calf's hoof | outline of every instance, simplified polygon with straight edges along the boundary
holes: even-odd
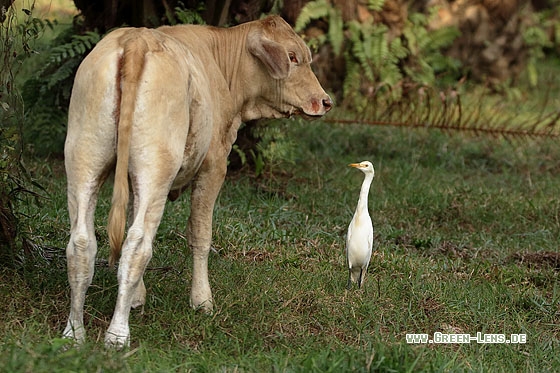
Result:
[[[71,340],[73,340],[75,346],[76,345],[82,345],[85,341],[85,330],[83,326],[73,327],[71,323],[69,321],[63,333],[63,338]]]
[[[207,299],[203,301],[196,301],[193,299],[191,299],[191,307],[196,310],[198,311],[199,310],[207,314],[212,314],[213,312],[213,300],[211,299]]]
[[[130,346],[130,342],[129,333],[124,331],[107,331],[104,341],[106,347],[104,348],[117,350],[121,350]]]

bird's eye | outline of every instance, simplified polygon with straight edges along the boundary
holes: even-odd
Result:
[[[290,62],[298,64],[298,60],[295,54],[296,53],[290,52],[289,54]]]

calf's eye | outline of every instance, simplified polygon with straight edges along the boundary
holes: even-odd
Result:
[[[289,54],[290,62],[294,63],[298,63],[298,60],[295,54],[296,53],[290,52]]]

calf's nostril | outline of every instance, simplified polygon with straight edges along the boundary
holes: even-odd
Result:
[[[326,110],[328,111],[332,108],[333,104],[333,103],[330,97],[327,98],[322,100],[322,103]]]

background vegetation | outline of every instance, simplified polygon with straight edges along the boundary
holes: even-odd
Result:
[[[532,60],[517,78],[488,86],[471,80],[461,64],[444,53],[458,31],[452,28],[429,29],[430,14],[412,11],[400,38],[389,39],[391,27],[348,20],[335,2],[314,1],[296,24],[321,58],[345,62],[337,110],[321,121],[286,120],[248,126],[252,147],[236,146],[230,174],[219,199],[215,214],[214,247],[209,269],[218,309],[211,317],[196,313],[188,307],[191,260],[183,234],[189,210],[187,197],[168,205],[156,240],[155,254],[146,275],[148,301],[142,312],[132,312],[132,348],[121,353],[103,350],[102,338],[111,316],[116,295],[115,272],[106,266],[107,242],[104,232],[111,186],[104,186],[98,207],[96,225],[100,249],[94,281],[85,304],[89,343],[80,349],[70,349],[60,337],[68,312],[68,292],[64,254],[68,233],[63,162],[60,158],[65,131],[65,113],[75,68],[105,31],[67,13],[52,21],[30,6],[13,18],[18,27],[2,25],[1,192],[2,253],[0,273],[1,314],[0,371],[56,371],[431,371],[435,370],[550,371],[559,369],[558,245],[560,228],[558,123],[560,102],[558,39],[547,23],[528,31]],[[345,165],[367,159],[377,168],[369,203],[376,230],[376,250],[363,291],[345,291],[344,234],[356,204],[362,176]],[[521,345],[450,344],[446,345],[408,345],[406,333],[525,333],[529,343]],[[191,7],[169,2],[168,21],[191,23],[229,19]],[[557,4],[538,16],[552,20],[559,13]],[[366,5],[375,14],[382,1],[371,1]]]

